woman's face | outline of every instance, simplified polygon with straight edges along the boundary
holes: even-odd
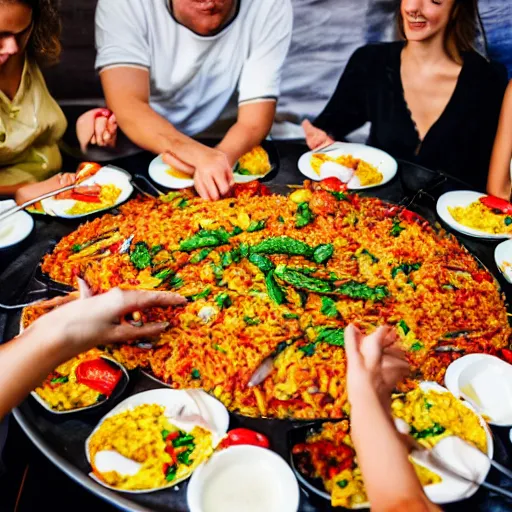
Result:
[[[451,16],[455,0],[401,0],[401,11],[406,39],[409,41],[423,41],[431,39],[437,36],[443,36]]]
[[[23,3],[15,2],[10,2],[6,3],[0,2],[0,68],[4,66],[13,56],[23,54],[29,41],[33,25],[32,20],[32,9]]]

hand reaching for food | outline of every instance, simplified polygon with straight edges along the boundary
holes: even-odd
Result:
[[[101,147],[115,147],[117,136],[117,123],[115,115],[110,110],[103,108],[95,108],[81,115],[76,122],[76,132],[82,153],[85,153],[89,144],[97,145]]]
[[[73,184],[75,183],[76,176],[72,173],[60,173],[44,181],[30,184],[24,186],[19,189],[18,190],[15,195],[15,200],[18,205],[23,204],[37,197]]]
[[[97,345],[105,345],[117,342],[152,337],[159,334],[167,327],[166,323],[147,324],[140,327],[122,321],[125,316],[136,311],[143,311],[152,307],[165,307],[182,305],[186,303],[186,299],[175,293],[126,290],[115,288],[104,294],[80,300],[76,300],[54,310],[41,318],[30,327],[42,332],[53,332],[52,337],[67,346],[67,350],[76,354],[87,350]]]
[[[310,150],[318,150],[331,144],[335,142],[326,132],[316,127],[308,120],[304,120],[302,124],[303,129],[305,134],[306,142]]]
[[[351,403],[363,396],[370,390],[376,393],[386,410],[390,411],[389,404],[391,393],[397,383],[409,373],[409,366],[402,351],[396,347],[396,332],[391,326],[382,326],[376,329],[372,334],[365,336],[353,325],[349,325],[345,331],[345,343],[347,362],[347,376],[348,398]]]

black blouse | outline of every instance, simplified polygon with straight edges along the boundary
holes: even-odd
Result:
[[[368,144],[386,151],[394,157],[412,162],[434,170],[439,170],[456,177],[480,189],[485,189],[491,153],[498,123],[501,105],[507,83],[507,76],[504,66],[488,62],[476,52],[469,52],[463,55],[463,64],[454,92],[445,109],[421,142],[414,122],[404,97],[400,71],[403,42],[368,45],[360,48],[352,55],[331,99],[314,124],[329,133],[337,140],[341,140],[348,134],[368,122],[372,123]]]

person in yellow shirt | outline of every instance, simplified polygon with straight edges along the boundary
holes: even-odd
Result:
[[[60,32],[60,20],[54,0],[0,0],[0,195],[25,195],[26,189],[33,196],[59,187],[63,181],[70,181],[71,176],[54,175],[61,169],[62,160],[58,145],[67,127],[66,117],[48,90],[39,66],[54,64],[58,61],[61,48],[59,40]],[[77,122],[77,134],[82,150],[89,143],[95,143],[101,146],[114,145],[117,127],[115,117],[108,111],[94,109],[82,115]],[[41,182],[21,190],[26,184]]]

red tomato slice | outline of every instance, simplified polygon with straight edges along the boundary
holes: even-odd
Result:
[[[512,350],[506,349],[502,349],[501,352],[503,357],[508,363],[512,364]]]
[[[121,379],[122,375],[122,370],[112,367],[108,362],[101,358],[97,359],[89,360],[83,362],[77,366],[76,371],[77,382],[81,383],[107,396],[110,396]]]
[[[232,430],[227,433],[227,437],[222,441],[220,447],[222,448],[226,448],[230,446],[241,445],[251,445],[266,448],[270,447],[269,439],[264,435],[253,430],[242,428],[238,428]]]
[[[336,177],[330,177],[325,179],[321,180],[320,185],[326,190],[336,192],[343,192],[347,191],[348,186]]]

